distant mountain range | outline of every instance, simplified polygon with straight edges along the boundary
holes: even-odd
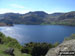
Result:
[[[29,12],[25,14],[14,13],[10,13],[0,14],[0,23],[13,24],[21,24],[34,25],[39,25],[52,24],[56,24],[69,25],[75,25],[75,11],[73,11],[66,13],[57,13],[49,14],[45,12],[41,11],[37,11],[33,12]]]

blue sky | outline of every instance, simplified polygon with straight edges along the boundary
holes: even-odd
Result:
[[[22,13],[22,14],[26,13],[30,11],[44,11],[48,13],[60,12],[64,12],[75,11],[75,0],[0,0],[0,14],[5,13],[11,12],[18,13]]]

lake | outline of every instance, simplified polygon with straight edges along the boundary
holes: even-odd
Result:
[[[57,25],[25,25],[19,24],[21,25],[16,24],[16,25],[9,27],[8,26],[0,27],[0,31],[2,32],[7,36],[11,36],[13,38],[17,39],[19,42],[20,43],[22,44],[30,42],[46,42],[50,43],[61,42],[63,41],[65,37],[69,37],[71,34],[75,33],[75,26],[71,26]]]

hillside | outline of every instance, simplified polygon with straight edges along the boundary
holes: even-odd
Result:
[[[4,51],[10,48],[11,47],[7,47],[9,46],[2,44],[4,45],[0,44],[0,56],[11,56],[9,54],[2,52]],[[15,48],[14,55],[17,56],[30,56],[30,55],[22,53],[21,53],[19,49]]]
[[[37,11],[33,12],[29,12],[25,14],[14,13],[10,13],[0,14],[0,22],[6,23],[9,24],[25,24],[34,25],[47,24],[56,24],[69,25],[75,25],[75,11],[70,12],[66,13],[57,13],[49,14],[45,12],[41,11]]]
[[[0,56],[31,56],[31,55],[23,53],[22,54],[20,50],[22,47],[18,42],[17,40],[10,37],[6,37],[3,33],[0,32]]]
[[[60,24],[64,24],[71,25],[75,25],[75,11],[71,11],[73,12],[69,12],[62,15],[58,18],[57,19],[57,20],[55,21],[60,22]]]

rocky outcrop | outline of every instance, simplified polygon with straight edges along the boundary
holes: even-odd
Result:
[[[10,49],[6,49],[4,52],[7,54],[11,54],[9,55],[14,56],[14,52],[13,54],[14,50],[14,48],[8,48]]]
[[[0,44],[3,44],[3,42],[1,38],[0,39]]]
[[[2,39],[0,37],[0,45],[2,43]]]
[[[75,51],[75,40],[67,40],[69,41],[65,41],[58,46],[49,50],[48,53],[44,56],[58,56],[59,52],[62,51]]]

